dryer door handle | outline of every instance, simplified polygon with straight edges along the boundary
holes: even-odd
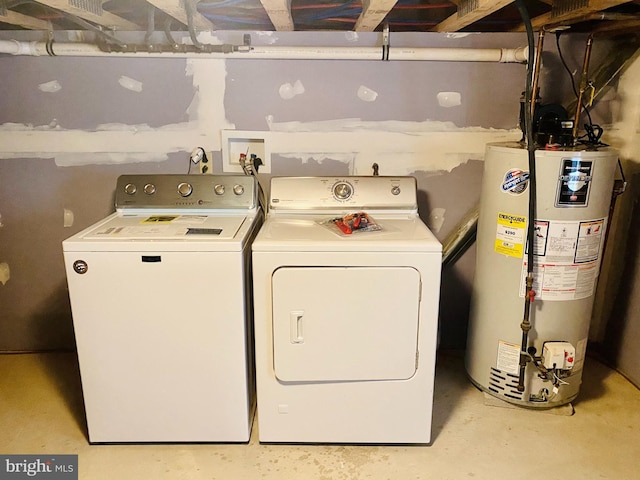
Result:
[[[290,342],[294,344],[299,344],[304,343],[303,330],[303,321],[304,311],[291,311],[290,314]]]

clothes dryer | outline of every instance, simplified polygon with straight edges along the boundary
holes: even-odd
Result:
[[[259,439],[263,442],[376,443],[430,443],[442,246],[418,217],[416,180],[411,177],[277,177],[272,179],[268,216],[252,247],[253,254],[257,384]]]

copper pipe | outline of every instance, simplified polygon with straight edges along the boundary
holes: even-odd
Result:
[[[538,89],[541,61],[541,57],[543,48],[545,32],[543,28],[539,33],[538,42],[536,49],[536,54],[533,69],[533,78],[530,109],[531,111],[531,119],[535,118],[535,110],[536,100],[538,96]]]
[[[583,108],[582,101],[583,96],[588,84],[588,70],[593,40],[593,36],[592,34],[588,37],[584,60],[579,92],[577,102],[573,130],[573,139],[575,144],[577,140],[578,135],[580,116]]]

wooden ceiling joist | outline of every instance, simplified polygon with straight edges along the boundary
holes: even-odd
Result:
[[[7,10],[4,16],[0,11],[0,22],[18,26],[30,30],[51,30],[52,28],[50,22],[9,10]]]
[[[355,25],[354,30],[364,32],[373,32],[384,19],[398,1],[396,0],[363,0],[363,10]]]
[[[260,0],[272,23],[276,31],[294,31],[294,24],[291,12],[291,0]]]
[[[511,4],[515,0],[477,0],[477,2],[461,2],[458,6],[458,12],[452,15],[434,27],[432,30],[438,32],[456,32],[501,9],[507,5]],[[461,8],[466,3],[473,4],[473,9],[461,15]]]
[[[106,11],[103,11],[98,14],[83,8],[76,7],[68,0],[38,0],[38,2],[53,8],[109,29],[126,30],[139,30],[142,28],[138,25]]]
[[[618,33],[629,33],[636,32],[640,31],[640,18],[635,20],[630,20],[608,21],[604,22],[593,29],[593,34]]]
[[[184,5],[184,1],[190,1],[188,0],[146,0],[151,4],[168,15],[184,25],[188,25],[187,14]],[[196,11],[193,16],[193,25],[196,30],[203,30],[207,31],[212,29],[212,24],[208,19],[198,12]]]
[[[559,15],[553,16],[551,11],[537,17],[533,18],[531,22],[534,30],[540,30],[545,27],[565,25],[569,25],[580,21],[584,18],[596,13],[628,2],[628,0],[590,0],[587,5],[575,9]],[[524,31],[525,27],[522,25],[512,31]]]

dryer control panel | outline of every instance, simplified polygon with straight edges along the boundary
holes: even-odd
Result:
[[[252,176],[240,175],[193,175],[165,174],[163,175],[123,175],[118,178],[116,189],[116,209],[185,209],[208,210],[222,210],[231,209],[250,210],[257,207],[257,191],[256,178]]]
[[[400,210],[415,211],[417,207],[417,185],[415,177],[403,176],[398,177],[376,176],[346,176],[344,177],[274,177],[271,181],[271,192],[269,205],[271,210],[302,210],[340,210],[346,208],[350,209],[375,210]]]

